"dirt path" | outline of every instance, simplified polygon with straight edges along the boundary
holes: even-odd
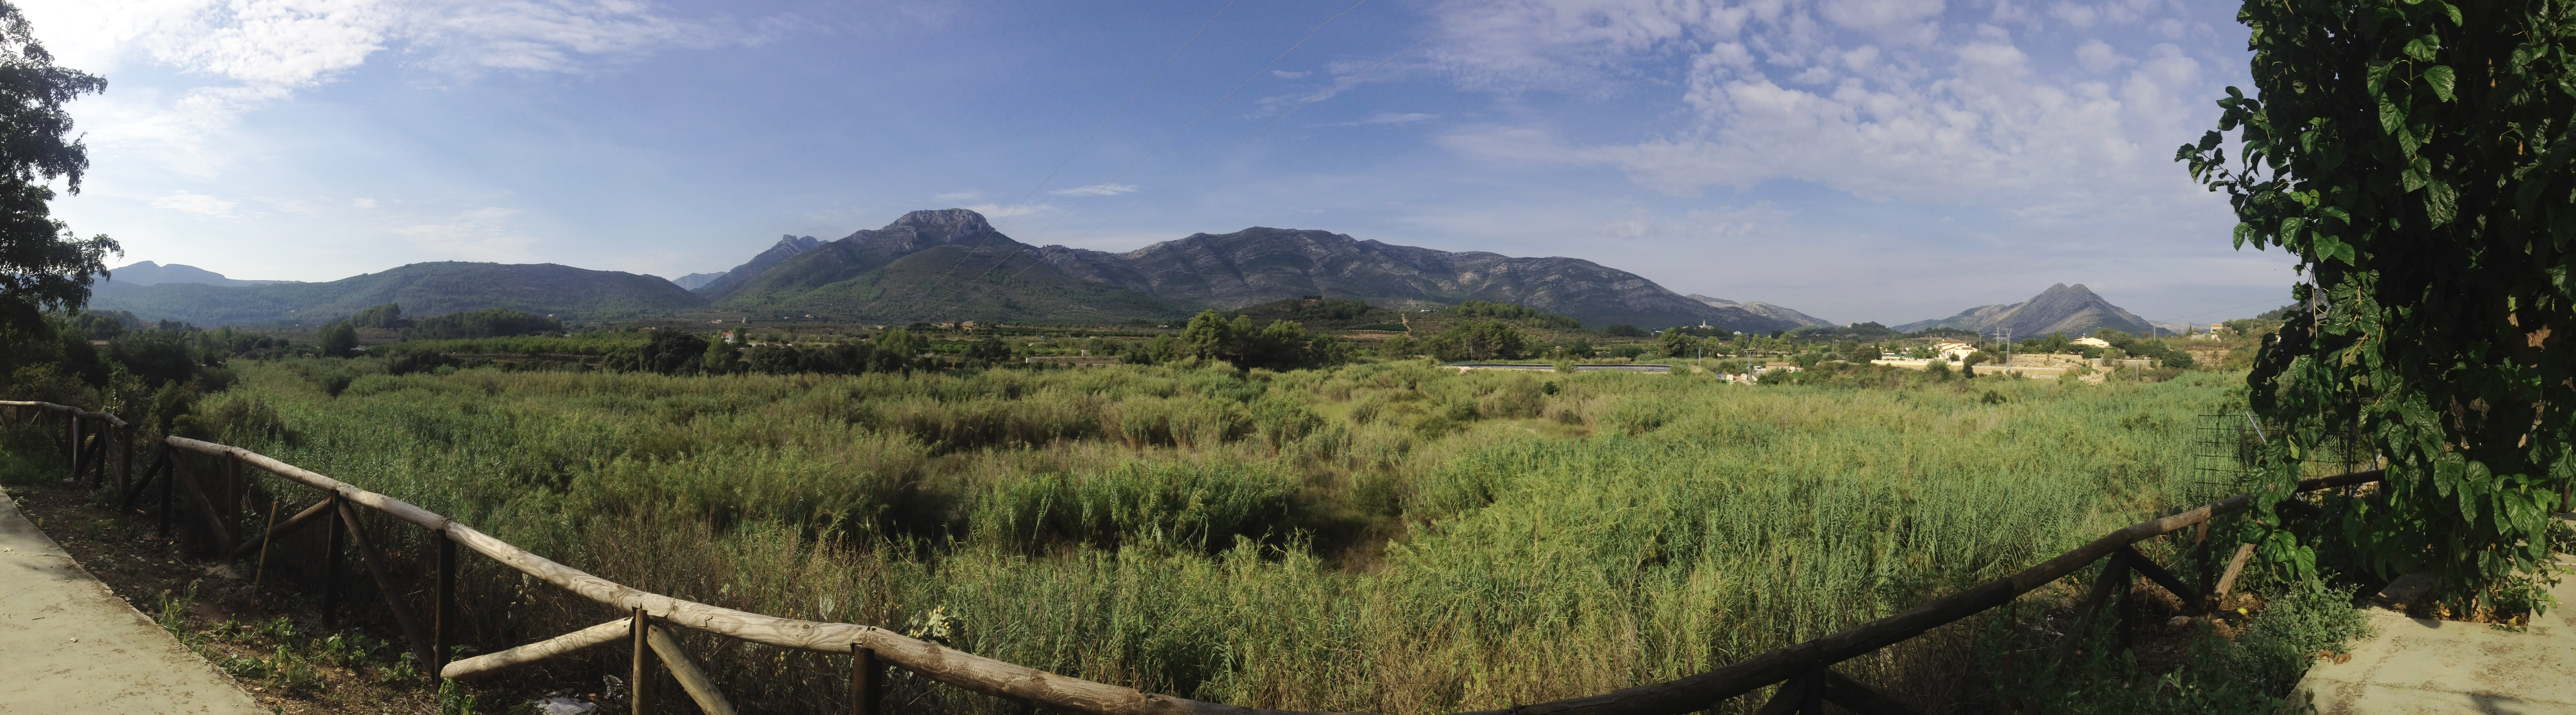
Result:
[[[9,674],[0,678],[0,713],[208,713],[224,715],[265,713],[247,694],[85,571],[23,516],[10,496],[0,493],[0,659]]]
[[[2561,583],[2551,591],[2559,604],[2519,633],[2482,624],[2410,618],[2385,608],[2367,608],[2375,635],[2353,646],[2348,663],[2320,662],[2308,672],[2298,688],[2313,695],[2320,715],[2406,714],[2411,715],[2576,713],[2576,572],[2576,557],[2561,556]]]

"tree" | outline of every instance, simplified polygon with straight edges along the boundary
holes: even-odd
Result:
[[[1224,359],[1232,349],[1237,331],[1235,324],[1213,310],[1206,310],[1191,319],[1184,328],[1182,339],[1191,354],[1202,359]],[[1244,327],[1249,327],[1248,320],[1244,320]]]
[[[34,38],[31,25],[14,5],[0,1],[0,329],[33,334],[48,330],[41,313],[48,310],[77,311],[86,305],[94,279],[108,274],[105,262],[108,253],[122,254],[120,245],[103,234],[80,240],[60,221],[50,217],[48,202],[55,197],[52,180],[64,179],[63,190],[76,195],[88,163],[85,144],[70,136],[74,122],[63,106],[82,94],[103,92],[107,81],[97,76],[54,66],[52,57]]]
[[[406,323],[401,319],[401,309],[399,305],[390,303],[370,307],[355,314],[351,319],[354,324],[361,327],[388,329],[404,327]]]
[[[707,345],[701,364],[704,371],[709,374],[720,375],[731,374],[742,371],[745,367],[741,358],[740,348],[718,339],[705,341]]]
[[[358,339],[354,327],[347,321],[337,321],[327,325],[319,331],[318,340],[323,355],[334,357],[349,357],[358,347]]]
[[[1669,357],[1691,357],[1690,353],[1697,348],[1700,341],[1680,329],[1669,329],[1662,332],[1658,339],[1659,352]]]
[[[872,368],[881,371],[897,371],[907,369],[919,353],[928,348],[928,340],[906,328],[899,327],[886,330],[874,338],[873,356],[877,364]]]
[[[2446,603],[2464,609],[2534,599],[2554,545],[2546,516],[2570,488],[2576,390],[2576,305],[2567,278],[2576,264],[2576,133],[2576,26],[2562,3],[2540,0],[2456,4],[2415,0],[2257,0],[2244,3],[2237,19],[2252,28],[2254,98],[2230,87],[2217,128],[2176,152],[2195,180],[2227,193],[2237,218],[2234,244],[2284,248],[2308,278],[2292,289],[2299,308],[2257,358],[2248,400],[2279,429],[2264,454],[2256,524],[2281,524],[2270,510],[2332,435],[2354,437],[2389,460],[2385,504],[2331,514],[2331,534],[2380,576],[2417,564],[2433,573]],[[2286,530],[2256,531],[2267,556],[2311,576],[2318,552]],[[2238,132],[2236,162],[2225,155],[2226,132]]]
[[[1515,328],[1497,321],[1470,321],[1460,323],[1424,342],[1424,347],[1439,360],[1446,361],[1501,359],[1517,358],[1523,354],[1527,344],[1527,338]]]
[[[1615,337],[1645,337],[1646,332],[1632,325],[1622,323],[1608,326],[1601,330],[1605,335]]]
[[[1962,362],[1962,375],[1972,377],[1976,374],[1974,370],[1975,366],[1988,361],[1993,358],[1987,352],[1980,350],[1966,356]]]

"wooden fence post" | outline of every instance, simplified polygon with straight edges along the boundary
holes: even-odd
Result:
[[[649,664],[647,660],[649,653],[649,617],[644,609],[639,606],[632,609],[632,617],[630,621],[630,636],[632,653],[630,665],[629,699],[632,715],[647,715],[649,708],[649,689],[651,684],[648,678]]]
[[[77,481],[80,475],[84,447],[82,440],[81,419],[76,412],[68,414],[67,421],[69,471],[66,481]]]
[[[850,646],[854,661],[851,680],[851,715],[874,715],[879,709],[879,700],[882,696],[882,674],[873,650],[852,642]]]
[[[451,633],[455,624],[456,545],[445,530],[435,532],[438,543],[438,558],[436,592],[436,611],[432,637],[435,662],[430,665],[434,669],[443,668],[451,657]]]
[[[235,546],[245,537],[245,531],[241,524],[241,505],[246,496],[241,471],[241,462],[237,457],[227,456],[225,460],[225,500],[219,508],[219,515],[223,520],[225,529],[234,535]]]
[[[326,532],[324,581],[321,606],[323,623],[326,629],[337,630],[337,604],[341,571],[341,558],[340,497],[335,494],[329,498],[332,510],[324,516]]]
[[[159,503],[158,518],[158,536],[166,540],[170,537],[174,482],[178,480],[177,462],[181,457],[164,445],[161,467]]]

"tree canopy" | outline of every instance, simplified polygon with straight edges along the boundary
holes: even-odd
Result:
[[[0,0],[0,330],[37,333],[48,327],[41,314],[48,310],[76,311],[86,304],[95,278],[108,272],[104,261],[110,253],[122,254],[118,244],[104,235],[79,240],[63,222],[50,217],[48,202],[56,196],[50,182],[61,178],[64,190],[77,195],[88,161],[84,144],[72,136],[73,122],[64,105],[80,95],[104,91],[107,82],[98,76],[55,66],[51,55],[34,38],[31,25],[16,6]]]
[[[2238,17],[2250,29],[2255,97],[2229,87],[2218,128],[2176,153],[2195,179],[2228,194],[2238,220],[2236,245],[2278,246],[2295,255],[2308,280],[2292,290],[2300,308],[2259,356],[2251,379],[2251,405],[2285,428],[2269,445],[2262,506],[2274,503],[2330,440],[2347,434],[2388,460],[2387,497],[2336,518],[2341,541],[2369,571],[2428,568],[2451,604],[2467,607],[2531,599],[2553,544],[2545,526],[2576,468],[2568,406],[2576,403],[2569,274],[2576,222],[2576,29],[2566,0],[2453,3],[2440,0],[2257,0],[2244,3]],[[2312,572],[2318,552],[2283,530],[2260,533],[2268,556]],[[2225,132],[2237,132],[2237,154],[2227,157]],[[2280,524],[2267,512],[2256,523]]]

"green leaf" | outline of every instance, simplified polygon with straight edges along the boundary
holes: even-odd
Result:
[[[2462,11],[2455,4],[2444,2],[2442,6],[2454,27],[2465,25]]]
[[[2448,181],[2434,179],[2428,182],[2425,200],[2426,212],[2432,226],[2437,227],[2448,224],[2456,218],[2457,210],[2457,191]]]
[[[2424,79],[2437,97],[2446,102],[2455,101],[2455,71],[2451,67],[2444,65],[2438,65],[2425,70]]]
[[[2393,102],[2390,98],[2383,96],[2378,103],[2378,116],[2380,125],[2384,133],[2394,136],[2400,133],[2405,123],[2406,111]]]
[[[2405,46],[2403,51],[2406,56],[2419,61],[2428,62],[2432,61],[2439,46],[2439,40],[2437,35],[2428,33],[2411,41]]]
[[[2379,97],[2384,91],[2388,76],[2395,63],[2387,61],[2371,62],[2367,67],[2365,86],[2368,96]]]

